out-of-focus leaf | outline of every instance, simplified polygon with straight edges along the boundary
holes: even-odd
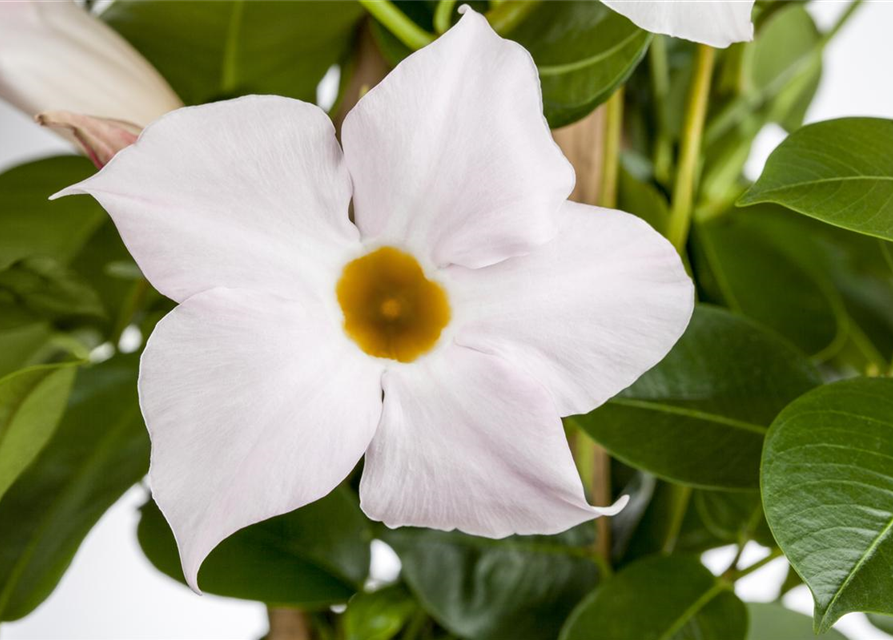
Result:
[[[747,603],[749,622],[748,640],[815,640],[816,636],[813,631],[811,621],[809,617],[785,608],[779,604],[767,603]],[[836,630],[832,629],[822,636],[822,640],[847,640],[846,636]]]
[[[106,314],[99,296],[79,275],[49,257],[31,257],[19,261],[0,271],[0,308],[6,307],[15,311],[20,317],[20,324],[30,324],[37,320],[60,321],[83,318],[104,318]],[[4,321],[0,321],[0,328],[10,328],[2,326]]]
[[[762,217],[746,212],[736,212],[697,226],[694,265],[700,283],[712,299],[722,301],[733,310],[749,317],[778,332],[810,355],[823,359],[832,355],[839,349],[846,337],[847,319],[843,302],[830,279],[813,265],[803,264],[785,243],[784,239],[762,225]]]
[[[238,531],[215,548],[202,565],[199,575],[199,585],[205,592],[279,605],[299,606],[306,609],[325,608],[332,604],[345,602],[361,588],[369,567],[371,533],[351,491],[342,488],[307,506]],[[137,535],[143,551],[155,567],[167,575],[185,584],[179,556],[173,534],[154,502],[149,501],[142,509]]]
[[[118,357],[80,372],[72,392],[68,408],[53,438],[34,461],[9,489],[0,504],[0,594],[0,620],[16,620],[28,614],[52,592],[70,563],[81,542],[103,513],[132,485],[144,475],[148,467],[149,443],[138,406],[136,385],[138,360],[133,357]]]
[[[32,322],[4,330],[0,328],[0,377],[4,376],[32,363],[32,358],[49,339],[52,333],[49,323],[42,321],[32,321]]]
[[[818,88],[822,73],[821,36],[812,18],[804,5],[794,3],[778,11],[760,28],[754,46],[752,66],[752,90],[757,94],[759,103],[764,105],[765,117],[768,121],[779,123],[791,132],[801,126],[807,109]]]
[[[630,565],[603,584],[577,607],[562,630],[559,640],[744,640],[747,629],[747,612],[745,606],[735,595],[731,587],[720,582],[692,556],[658,556],[647,558]]]
[[[162,0],[143,0],[135,2],[119,2],[112,4],[101,17],[134,45],[161,73],[187,104],[196,104],[248,94],[275,94],[315,102],[317,85],[328,69],[345,55],[353,39],[356,24],[363,14],[359,3],[322,1],[282,2],[260,0],[184,1],[173,3]]]
[[[842,118],[808,125],[790,135],[771,154],[759,179],[738,201],[739,206],[768,202],[776,203],[836,226],[893,242],[893,120],[870,118]]]
[[[620,495],[629,495],[629,502],[619,514],[610,518],[611,536],[612,547],[611,551],[612,559],[616,562],[623,558],[635,533],[641,524],[654,497],[657,486],[657,480],[649,474],[641,472],[636,472],[631,481],[625,485]],[[614,463],[611,470],[619,465]]]
[[[819,387],[793,402],[777,417],[768,433],[762,459],[761,479],[765,514],[780,548],[811,590],[815,600],[815,625],[818,632],[826,631],[840,616],[852,611],[867,611],[893,614],[893,607],[889,595],[893,588],[893,429],[893,380],[858,378]]]
[[[890,635],[893,636],[893,617],[885,615],[873,614],[869,613],[868,616],[869,621],[876,627]]]
[[[730,492],[698,490],[693,494],[693,501],[701,520],[709,531],[718,538],[729,543],[737,543],[742,540],[754,540],[766,547],[775,547],[775,542],[767,525],[762,509],[761,498],[759,492]]]
[[[389,640],[395,637],[415,613],[419,611],[419,607],[412,596],[402,584],[396,584],[368,593],[358,593],[349,602],[343,618],[346,640]]]
[[[51,202],[48,197],[63,188],[87,178],[95,172],[93,165],[83,157],[61,156],[36,161],[18,166],[0,175],[0,269],[5,269],[17,261],[34,256],[44,256],[52,258],[64,265],[72,259],[106,218],[105,211],[91,198],[68,198]]]
[[[634,26],[630,21],[598,2],[544,2],[515,30],[507,35],[529,50],[539,70],[542,87],[545,116],[553,128],[569,124],[585,116],[603,102],[629,77],[644,55],[651,38],[650,34]]]
[[[758,486],[760,453],[765,432],[773,419],[786,404],[819,383],[818,375],[806,359],[788,344],[749,321],[717,308],[699,305],[685,334],[666,358],[626,390],[590,414],[575,418],[589,435],[625,463],[671,481],[706,488],[731,489],[754,489]]]
[[[621,166],[618,187],[618,209],[631,213],[641,218],[647,222],[660,233],[665,233],[667,223],[669,219],[669,211],[666,198],[651,184],[638,180],[625,168]]]
[[[75,367],[71,364],[57,364],[31,367],[0,378],[0,498],[40,452],[52,436],[64,411],[75,375]]]
[[[545,640],[554,638],[571,609],[598,582],[597,566],[588,556],[594,535],[592,523],[587,523],[556,536],[516,536],[498,540],[469,536],[461,533],[405,528],[383,531],[383,538],[398,554],[402,563],[404,579],[423,607],[442,625],[456,635],[472,640]]]

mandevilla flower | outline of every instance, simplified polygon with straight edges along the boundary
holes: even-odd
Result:
[[[559,416],[587,412],[620,391],[664,357],[689,323],[694,290],[673,247],[645,223],[629,214],[567,202],[575,177],[544,122],[536,68],[524,48],[498,37],[481,16],[468,10],[458,24],[437,41],[408,58],[362,99],[344,121],[341,147],[328,117],[314,105],[279,97],[254,96],[176,111],[158,120],[96,175],[58,194],[90,193],[108,210],[148,280],[179,304],[152,333],[140,366],[140,403],[152,440],[150,482],[155,499],[175,532],[187,580],[196,591],[199,564],[220,541],[242,527],[306,505],[332,491],[366,454],[360,490],[363,511],[390,526],[416,525],[493,537],[557,532],[624,506],[592,507],[586,502]]]
[[[142,127],[164,113],[182,107],[182,102],[158,72],[120,35],[70,0],[52,2],[30,1],[0,2],[0,97],[31,116],[49,110],[122,120]]]
[[[603,3],[629,19],[638,26],[649,31],[686,39],[718,47],[726,47],[735,42],[746,41],[753,39],[753,28],[751,17],[754,0],[602,0]]]

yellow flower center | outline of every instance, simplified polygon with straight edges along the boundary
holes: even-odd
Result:
[[[337,297],[344,315],[344,329],[363,351],[373,356],[392,359],[402,362],[410,362],[432,349],[450,318],[450,309],[446,294],[441,286],[427,279],[421,267],[412,255],[391,247],[383,247],[348,263],[345,267],[336,287]]]

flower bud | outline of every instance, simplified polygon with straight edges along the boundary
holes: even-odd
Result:
[[[31,0],[23,2],[0,2],[0,97],[31,116],[52,109],[122,120],[144,126],[162,114],[182,106],[182,102],[160,74],[122,37],[101,21],[69,0],[61,2],[45,2]]]
[[[104,118],[100,118],[64,111],[49,111],[38,114],[35,118],[39,125],[69,133],[99,169],[105,166],[117,152],[135,142],[141,130],[139,126],[126,121]]]

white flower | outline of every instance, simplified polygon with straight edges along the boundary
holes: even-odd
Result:
[[[182,106],[181,101],[157,71],[135,49],[113,30],[70,0],[51,2],[36,0],[0,1],[0,97],[31,116],[52,109],[127,121],[143,126],[165,113]]]
[[[313,105],[285,98],[255,96],[175,111],[156,122],[97,175],[59,194],[90,193],[109,211],[142,271],[160,291],[181,304],[156,327],[141,361],[140,403],[152,438],[151,484],[155,499],[175,532],[187,580],[195,590],[199,564],[218,543],[238,529],[318,500],[339,484],[365,454],[360,503],[367,515],[390,526],[416,525],[488,536],[558,532],[599,515],[617,513],[626,500],[606,509],[587,505],[559,416],[590,411],[627,386],[665,355],[687,326],[693,304],[693,287],[672,247],[645,223],[629,214],[566,202],[574,182],[573,170],[552,140],[543,116],[536,69],[524,48],[496,36],[482,16],[470,11],[442,38],[405,60],[346,116],[340,147],[328,117]],[[352,199],[356,224],[347,216]]]
[[[754,0],[602,0],[603,3],[629,19],[638,26],[649,31],[686,39],[717,47],[724,48],[735,42],[748,41],[753,38],[753,26],[750,18]]]

